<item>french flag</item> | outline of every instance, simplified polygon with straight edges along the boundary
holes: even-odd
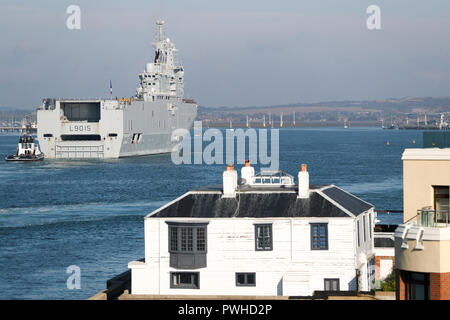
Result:
[[[112,97],[112,82],[110,79],[110,94]]]

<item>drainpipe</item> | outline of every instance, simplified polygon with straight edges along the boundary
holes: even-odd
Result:
[[[356,291],[359,292],[360,292],[359,283],[359,277],[361,273],[359,269],[355,269],[356,277]]]

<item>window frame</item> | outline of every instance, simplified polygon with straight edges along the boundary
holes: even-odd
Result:
[[[356,220],[357,226],[357,247],[360,247],[361,246],[360,231],[360,220],[358,219]]]
[[[448,199],[450,206],[450,198],[449,200],[450,195],[450,186],[440,185],[433,185],[434,210],[437,212],[437,205],[438,199]],[[441,193],[438,193],[438,189],[444,189],[445,187],[448,191],[449,189],[449,193],[445,194]]]
[[[207,267],[207,249],[208,251],[207,228],[208,222],[185,222],[165,221],[168,225],[168,238],[169,266],[176,269],[185,270],[192,270]],[[204,232],[199,232],[200,229]]]
[[[258,224],[254,224],[255,248],[255,251],[273,251],[273,228],[272,223],[256,223]],[[268,247],[262,247],[262,248],[258,246],[258,238],[259,240],[258,233],[258,228],[262,228],[260,227],[269,227],[270,232],[270,236],[269,240],[270,242],[270,246]],[[266,236],[265,237],[264,233],[262,237],[265,238]]]
[[[430,274],[428,273],[416,272],[401,270],[399,275],[402,277],[405,284],[404,290],[405,294],[405,300],[415,300],[414,293],[414,288],[416,285],[423,286],[424,290],[424,296],[425,300],[430,300]],[[423,276],[423,280],[414,279],[414,275],[418,275]]]
[[[311,250],[329,250],[329,240],[328,223],[326,222],[317,222],[313,223],[310,223],[310,246]],[[322,236],[320,234],[320,228],[321,226],[325,226],[325,233],[326,245],[325,247],[321,247],[320,241]],[[319,227],[318,246],[319,247],[314,247],[315,240],[314,233],[313,231],[314,227]]]
[[[236,272],[235,275],[235,285],[238,287],[255,287],[256,285],[256,272]],[[242,284],[238,282],[238,276],[240,275],[244,275],[245,279],[245,282]],[[248,280],[248,276],[251,275],[254,277],[254,281],[253,283],[249,283]]]
[[[176,271],[178,272],[170,272],[170,288],[173,289],[200,289],[200,272],[180,272]],[[180,284],[176,285],[174,282],[174,276],[179,275],[181,274],[190,274],[191,276],[191,283],[189,284]],[[196,276],[196,280],[195,282],[195,278]]]
[[[337,292],[341,291],[340,288],[340,279],[338,278],[324,278],[324,291],[327,292]],[[333,281],[337,281],[337,290],[326,290],[326,285],[327,281],[330,281],[330,288],[332,287],[331,285]]]
[[[168,249],[169,253],[180,254],[197,254],[195,253],[203,254],[207,253],[207,222],[203,223],[185,223],[171,222],[167,222],[168,226]],[[192,250],[182,250],[183,246],[183,230],[187,230],[191,229],[191,240],[193,241],[187,241],[185,247],[192,247]],[[204,250],[198,250],[199,245],[198,232],[199,228],[200,229],[204,230],[203,237],[203,242]],[[172,231],[176,229],[177,239],[177,244],[175,251],[172,247]],[[188,238],[184,239],[189,240],[189,231],[186,235]]]
[[[363,242],[365,243],[367,240],[367,235],[366,228],[367,230],[366,221],[366,215],[363,215],[362,219],[363,227]]]

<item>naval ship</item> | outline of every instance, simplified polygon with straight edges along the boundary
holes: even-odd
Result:
[[[197,103],[191,99],[184,99],[184,67],[175,63],[174,54],[178,51],[169,38],[165,38],[163,32],[164,21],[157,20],[157,34],[155,44],[155,55],[152,63],[147,63],[144,72],[139,74],[139,84],[136,91],[136,95],[130,98],[112,99],[112,84],[109,99],[44,99],[42,104],[37,111],[37,135],[41,149],[46,158],[113,158],[164,153],[170,153],[179,147],[183,138],[182,132],[190,129],[197,114]]]

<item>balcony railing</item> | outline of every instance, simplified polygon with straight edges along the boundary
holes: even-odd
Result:
[[[449,223],[450,223],[450,210],[444,210],[438,211],[424,208],[419,210],[417,216],[417,225],[425,227],[450,227]]]

